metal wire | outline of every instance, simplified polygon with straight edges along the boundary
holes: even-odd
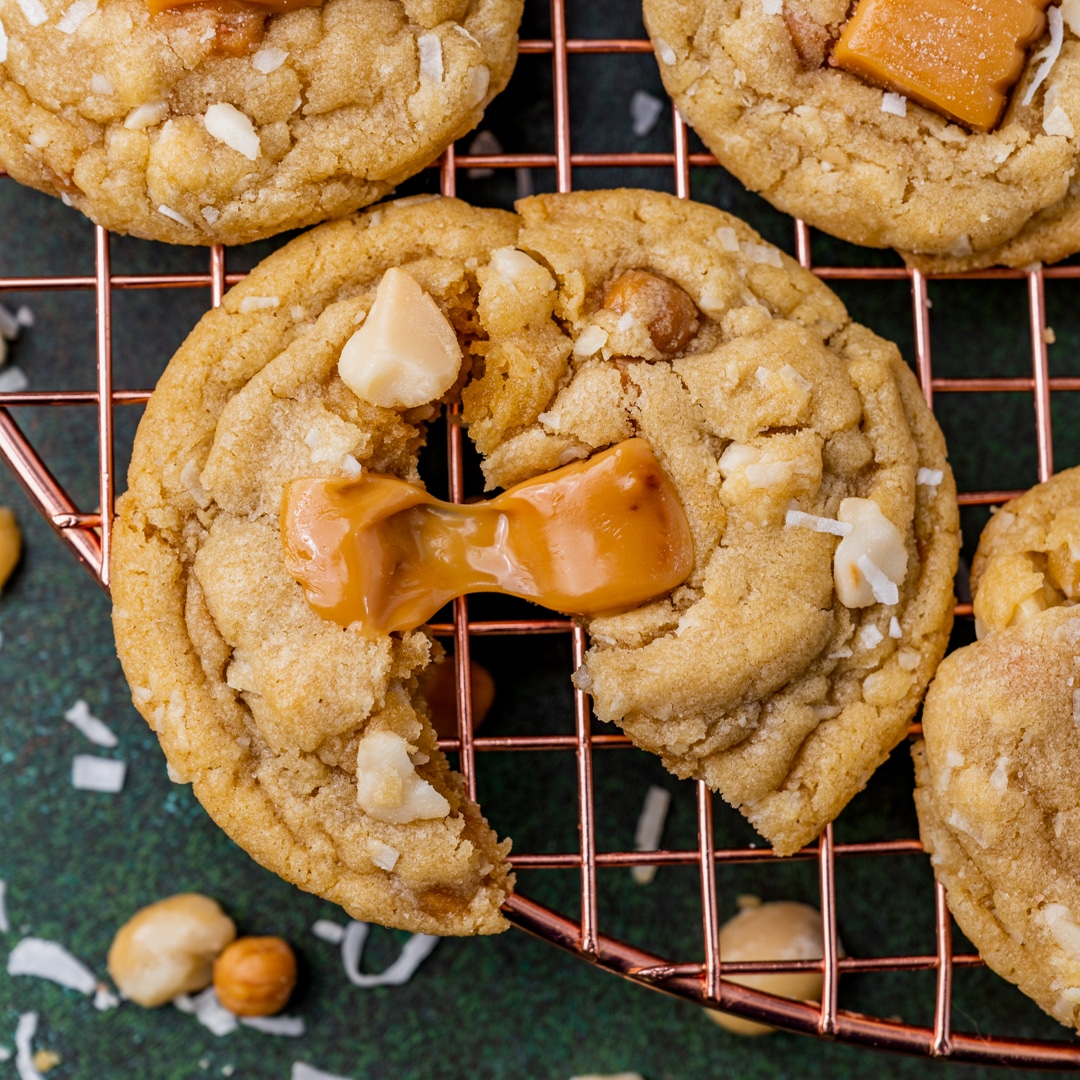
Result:
[[[841,956],[836,931],[836,860],[858,856],[903,857],[922,852],[918,839],[835,844],[831,825],[816,844],[791,858],[817,860],[823,926],[823,958],[819,961],[723,963],[719,947],[715,866],[773,861],[769,849],[714,847],[711,792],[697,783],[698,848],[649,852],[597,850],[592,765],[594,753],[630,747],[625,735],[591,735],[588,698],[576,690],[574,735],[473,736],[469,655],[472,638],[499,635],[569,634],[576,667],[587,648],[584,632],[568,619],[470,622],[467,599],[457,600],[452,624],[433,624],[434,634],[454,638],[459,715],[458,737],[439,744],[456,753],[471,797],[483,754],[511,751],[574,752],[577,764],[579,850],[557,854],[515,853],[516,869],[574,869],[580,873],[581,911],[577,922],[517,894],[509,900],[505,913],[515,925],[629,979],[702,1004],[804,1033],[875,1047],[974,1063],[1064,1069],[1080,1067],[1080,1045],[957,1033],[950,1026],[953,969],[981,965],[978,956],[954,954],[944,888],[937,884],[932,898],[937,946],[933,955]],[[33,504],[95,580],[107,591],[114,486],[113,411],[117,406],[146,402],[150,392],[112,390],[111,301],[114,290],[209,288],[213,306],[243,274],[227,273],[225,249],[212,246],[206,274],[112,275],[107,231],[96,227],[94,276],[16,277],[0,279],[0,291],[94,289],[96,302],[97,385],[95,390],[0,393],[0,452]],[[1053,473],[1050,394],[1080,388],[1080,377],[1049,377],[1047,361],[1044,280],[1080,278],[1080,266],[989,270],[958,276],[980,280],[1027,279],[1032,370],[1031,378],[936,378],[932,371],[927,277],[916,270],[812,265],[812,230],[796,220],[793,241],[798,261],[825,280],[908,281],[911,288],[917,375],[929,406],[937,394],[1016,391],[1033,394],[1039,480]],[[550,56],[553,78],[555,153],[456,155],[452,146],[439,162],[441,191],[455,195],[458,169],[554,168],[558,191],[571,191],[575,167],[661,166],[673,169],[676,194],[691,197],[691,167],[716,165],[710,154],[691,153],[687,130],[675,109],[671,153],[585,153],[571,151],[568,56],[584,54],[648,54],[648,40],[567,39],[565,0],[550,0],[551,39],[521,41],[521,54]],[[699,867],[704,963],[681,963],[643,951],[600,932],[597,904],[597,869],[643,865]],[[100,514],[80,511],[21,432],[10,410],[38,406],[93,405],[98,413]],[[936,971],[934,1027],[920,1027],[842,1010],[837,1006],[837,981],[845,973]],[[820,970],[824,984],[821,1005],[781,999],[731,983],[724,974]],[[461,426],[452,419],[448,429],[451,498],[463,499]],[[998,504],[1019,492],[996,490],[960,493],[961,506]]]

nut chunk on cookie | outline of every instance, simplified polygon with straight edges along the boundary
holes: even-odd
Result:
[[[821,832],[900,740],[945,647],[951,623],[958,528],[954,489],[942,437],[897,349],[849,320],[841,303],[825,286],[738,221],[716,210],[655,193],[619,191],[536,197],[517,204],[524,226],[517,244],[555,285],[539,295],[573,340],[554,376],[522,386],[502,365],[488,365],[465,391],[465,418],[480,445],[489,487],[505,486],[634,437],[647,441],[679,495],[694,548],[693,569],[679,587],[627,611],[584,615],[592,643],[574,683],[591,694],[598,718],[617,725],[679,776],[703,779],[748,817],[781,853],[791,853]],[[487,289],[510,292],[502,274],[481,279],[481,313]],[[939,479],[936,486],[918,482],[921,469]]]
[[[1080,468],[1057,474],[996,511],[982,534],[971,572],[979,641],[953,653],[943,662],[927,696],[923,714],[923,739],[914,747],[920,832],[938,880],[946,886],[949,908],[986,963],[1062,1023],[1080,1031],[1080,752],[1080,612],[1075,584],[1080,551]]]

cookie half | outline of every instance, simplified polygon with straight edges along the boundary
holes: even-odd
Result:
[[[574,682],[591,694],[598,717],[616,724],[678,776],[700,778],[745,814],[782,855],[807,844],[835,817],[904,735],[949,638],[958,547],[958,513],[943,438],[897,348],[851,320],[839,299],[821,282],[742,223],[718,210],[657,193],[617,191],[534,197],[517,204],[523,226],[517,244],[553,275],[556,327],[545,321],[543,350],[528,335],[490,345],[483,374],[464,389],[465,417],[491,487],[504,486],[635,435],[647,440],[678,489],[693,535],[696,562],[690,578],[669,596],[628,612],[587,620],[592,646]],[[886,519],[903,562],[892,594],[847,607],[837,594],[838,565],[851,565],[842,504],[847,500]],[[679,322],[685,298],[692,302],[692,322]]]
[[[1000,508],[984,531],[973,568],[973,587],[981,640],[946,657],[929,690],[923,712],[924,739],[914,747],[920,832],[938,878],[946,887],[949,909],[988,965],[1064,1024],[1080,1030],[1080,844],[1080,754],[1076,746],[1080,716],[1080,608],[1076,607],[1080,544],[1080,470],[1072,468]]]
[[[0,165],[21,182],[62,198],[111,230],[179,244],[243,243],[349,213],[382,197],[477,124],[488,101],[506,85],[514,65],[522,0],[326,0],[318,6],[273,12],[255,3],[200,3],[152,13],[145,0],[33,0],[2,12],[4,52],[0,73]]]
[[[1073,127],[1080,131],[1080,42],[1066,17],[1060,53],[1028,104],[1022,104],[1044,63],[1050,31],[1027,49],[1024,67],[1001,122],[989,133],[970,130],[921,105],[874,86],[828,61],[852,6],[845,0],[644,0],[644,14],[664,84],[684,116],[727,170],[778,208],[843,239],[862,245],[897,248],[908,262],[926,270],[957,271],[1001,263],[1012,266],[1059,259],[1080,249],[1080,202],[1073,181],[1080,149]]]
[[[417,481],[416,462],[430,408],[407,413],[362,403],[336,375],[340,352],[372,305],[378,280],[389,266],[402,266],[436,299],[467,343],[475,334],[475,269],[493,249],[514,244],[519,224],[513,215],[437,199],[398,204],[322,226],[290,243],[261,264],[200,322],[164,372],[138,430],[127,491],[118,502],[112,566],[113,619],[119,654],[137,707],[159,737],[174,781],[188,782],[216,822],[257,860],[287,880],[343,906],[354,918],[434,934],[491,933],[507,926],[499,908],[513,885],[506,853],[438,749],[417,680],[433,656],[433,642],[421,631],[369,637],[318,617],[285,569],[279,527],[283,484],[301,477],[338,476],[363,468]],[[418,816],[369,813],[362,805],[357,773],[409,786],[430,803]]]

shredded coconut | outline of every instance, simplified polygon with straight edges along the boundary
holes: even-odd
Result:
[[[638,89],[632,96],[629,109],[632,122],[632,127],[634,135],[640,138],[649,134],[655,126],[664,109],[664,103],[653,95]]]
[[[677,58],[674,49],[665,41],[662,38],[656,37],[654,43],[656,53],[661,62],[667,66],[671,66],[675,64]]]
[[[830,534],[842,537],[847,536],[852,530],[854,526],[833,519],[810,514],[794,509],[789,509],[785,516],[785,525],[792,527],[802,527],[811,529],[817,532]]]
[[[339,1075],[329,1073],[302,1062],[293,1062],[290,1076],[290,1080],[351,1080]]]
[[[373,838],[369,843],[369,855],[376,866],[387,872],[392,871],[400,856],[400,852],[391,846]]]
[[[73,760],[71,782],[76,789],[97,791],[109,793],[119,793],[123,787],[127,763],[118,760],[102,758],[90,755],[76,755]]]
[[[246,1026],[266,1034],[295,1038],[304,1036],[306,1030],[303,1018],[290,1016],[279,1015],[271,1016],[240,1017],[240,1023]]]
[[[192,228],[193,224],[188,218],[166,205],[162,204],[157,207],[157,212],[186,228]]]
[[[8,54],[8,42],[7,35],[1,22],[0,25],[0,62],[6,62]]]
[[[1050,7],[1047,13],[1051,38],[1050,43],[1031,58],[1031,62],[1042,61],[1021,102],[1024,107],[1030,104],[1036,91],[1048,75],[1059,55],[1062,47],[1064,30],[1062,12],[1056,7]]]
[[[208,107],[205,114],[204,123],[207,131],[211,136],[253,161],[258,159],[261,152],[260,139],[249,117],[229,103],[218,103]]]
[[[40,0],[17,0],[18,4],[24,15],[28,23],[32,26],[37,26],[45,22],[47,18],[46,10]]]
[[[671,799],[670,792],[666,789],[652,784],[648,789],[635,831],[635,849],[642,852],[658,850]],[[652,881],[658,868],[654,865],[638,865],[631,868],[632,877],[637,884],[645,885]]]
[[[238,1024],[236,1016],[219,1003],[215,990],[211,986],[196,996],[180,995],[173,1000],[173,1005],[181,1012],[195,1016],[199,1023],[219,1037],[230,1034],[237,1029]]]
[[[112,748],[118,746],[118,740],[114,733],[99,719],[91,714],[88,704],[83,699],[78,699],[71,708],[64,713],[64,719],[75,727],[90,741],[96,745],[108,748]]]
[[[1044,118],[1043,129],[1047,135],[1056,136],[1062,136],[1070,139],[1075,137],[1075,130],[1069,117],[1061,105],[1055,105]]]
[[[426,33],[419,36],[417,41],[420,65],[420,76],[441,84],[444,74],[444,69],[442,45],[438,35],[431,33]]]
[[[917,485],[935,488],[942,483],[944,476],[943,470],[939,470],[922,467],[917,471],[916,480]]]
[[[346,932],[345,928],[330,920],[320,919],[315,922],[311,928],[312,933],[319,938],[332,944],[340,944],[344,938]]]
[[[1008,786],[1008,769],[1009,759],[1007,755],[1002,755],[998,760],[995,768],[989,778],[990,785],[996,790],[1000,792],[1006,790]]]
[[[280,68],[289,54],[287,50],[278,48],[266,47],[258,50],[252,58],[253,67],[262,74],[269,74]]]
[[[342,463],[342,470],[347,477],[351,479],[355,479],[361,475],[363,470],[361,465],[354,455],[348,453],[343,456]]]
[[[889,637],[895,639],[900,639],[902,636],[902,630],[899,621],[895,615],[890,618],[889,631]]]
[[[107,76],[95,72],[91,77],[91,93],[107,96],[111,95],[115,92],[115,88],[112,82]]]
[[[239,312],[245,314],[259,311],[276,309],[280,305],[280,300],[278,296],[247,296],[240,301]]]
[[[399,956],[384,972],[377,974],[365,974],[360,971],[360,963],[369,928],[367,923],[352,921],[347,928],[341,944],[341,952],[344,969],[350,982],[362,988],[403,985],[438,944],[440,937],[424,934],[414,934],[406,942]]]
[[[28,937],[19,941],[10,953],[7,963],[8,975],[27,975],[45,979],[88,995],[96,990],[98,981],[91,971],[69,952],[57,943],[42,939]]]
[[[858,636],[858,642],[861,648],[866,649],[871,649],[877,646],[885,637],[875,625],[870,624],[861,629]]]
[[[575,355],[584,357],[593,355],[607,343],[608,333],[600,326],[594,324],[586,327],[574,342],[573,351]]]
[[[24,372],[16,365],[9,365],[0,372],[0,393],[20,393],[28,388],[29,382]]]
[[[103,984],[99,984],[95,992],[93,1002],[94,1008],[98,1011],[107,1011],[119,1006],[120,1000],[118,996],[114,994]]]
[[[892,606],[899,602],[898,587],[867,555],[861,555],[856,562],[856,566],[863,574],[871,588],[874,598],[877,602]]]
[[[907,99],[904,95],[897,93],[885,91],[882,96],[880,107],[881,112],[901,117],[906,117],[907,113]]]
[[[58,22],[57,29],[66,34],[74,34],[76,31],[89,16],[95,13],[98,7],[98,0],[75,0]]]
[[[124,121],[125,128],[132,130],[141,130],[147,127],[155,125],[164,119],[168,108],[165,101],[152,101],[137,106],[130,111]]]
[[[15,1034],[16,1056],[15,1064],[20,1080],[43,1080],[33,1061],[32,1041],[37,1029],[38,1014],[34,1012],[20,1014]]]
[[[762,0],[762,10],[765,15],[782,15],[783,9],[783,0]]]
[[[5,900],[6,894],[6,882],[0,878],[0,933],[7,933],[10,929],[10,925],[6,910]]]
[[[783,266],[782,257],[780,251],[771,245],[765,244],[747,243],[743,245],[743,250],[751,262],[779,267]]]

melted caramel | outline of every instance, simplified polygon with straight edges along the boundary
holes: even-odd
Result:
[[[677,493],[644,439],[631,439],[592,458],[521,483],[489,501],[464,505],[441,502],[417,487],[390,476],[367,474],[355,480],[305,479],[286,485],[281,524],[286,569],[304,588],[309,604],[319,615],[344,625],[358,623],[366,634],[408,630],[423,624],[448,601],[470,592],[500,592],[524,598],[565,613],[596,614],[630,608],[665,593],[684,581],[693,567],[692,539]]]
[[[988,131],[1000,121],[1010,90],[1022,73],[1026,47],[1044,31],[1046,0],[861,0],[853,16],[845,26],[833,54],[833,63],[869,81],[900,93],[973,129]]]
[[[165,11],[202,4],[231,12],[258,11],[265,13],[279,13],[301,8],[321,6],[322,0],[227,0],[224,4],[217,0],[146,0],[150,13],[155,15]]]

